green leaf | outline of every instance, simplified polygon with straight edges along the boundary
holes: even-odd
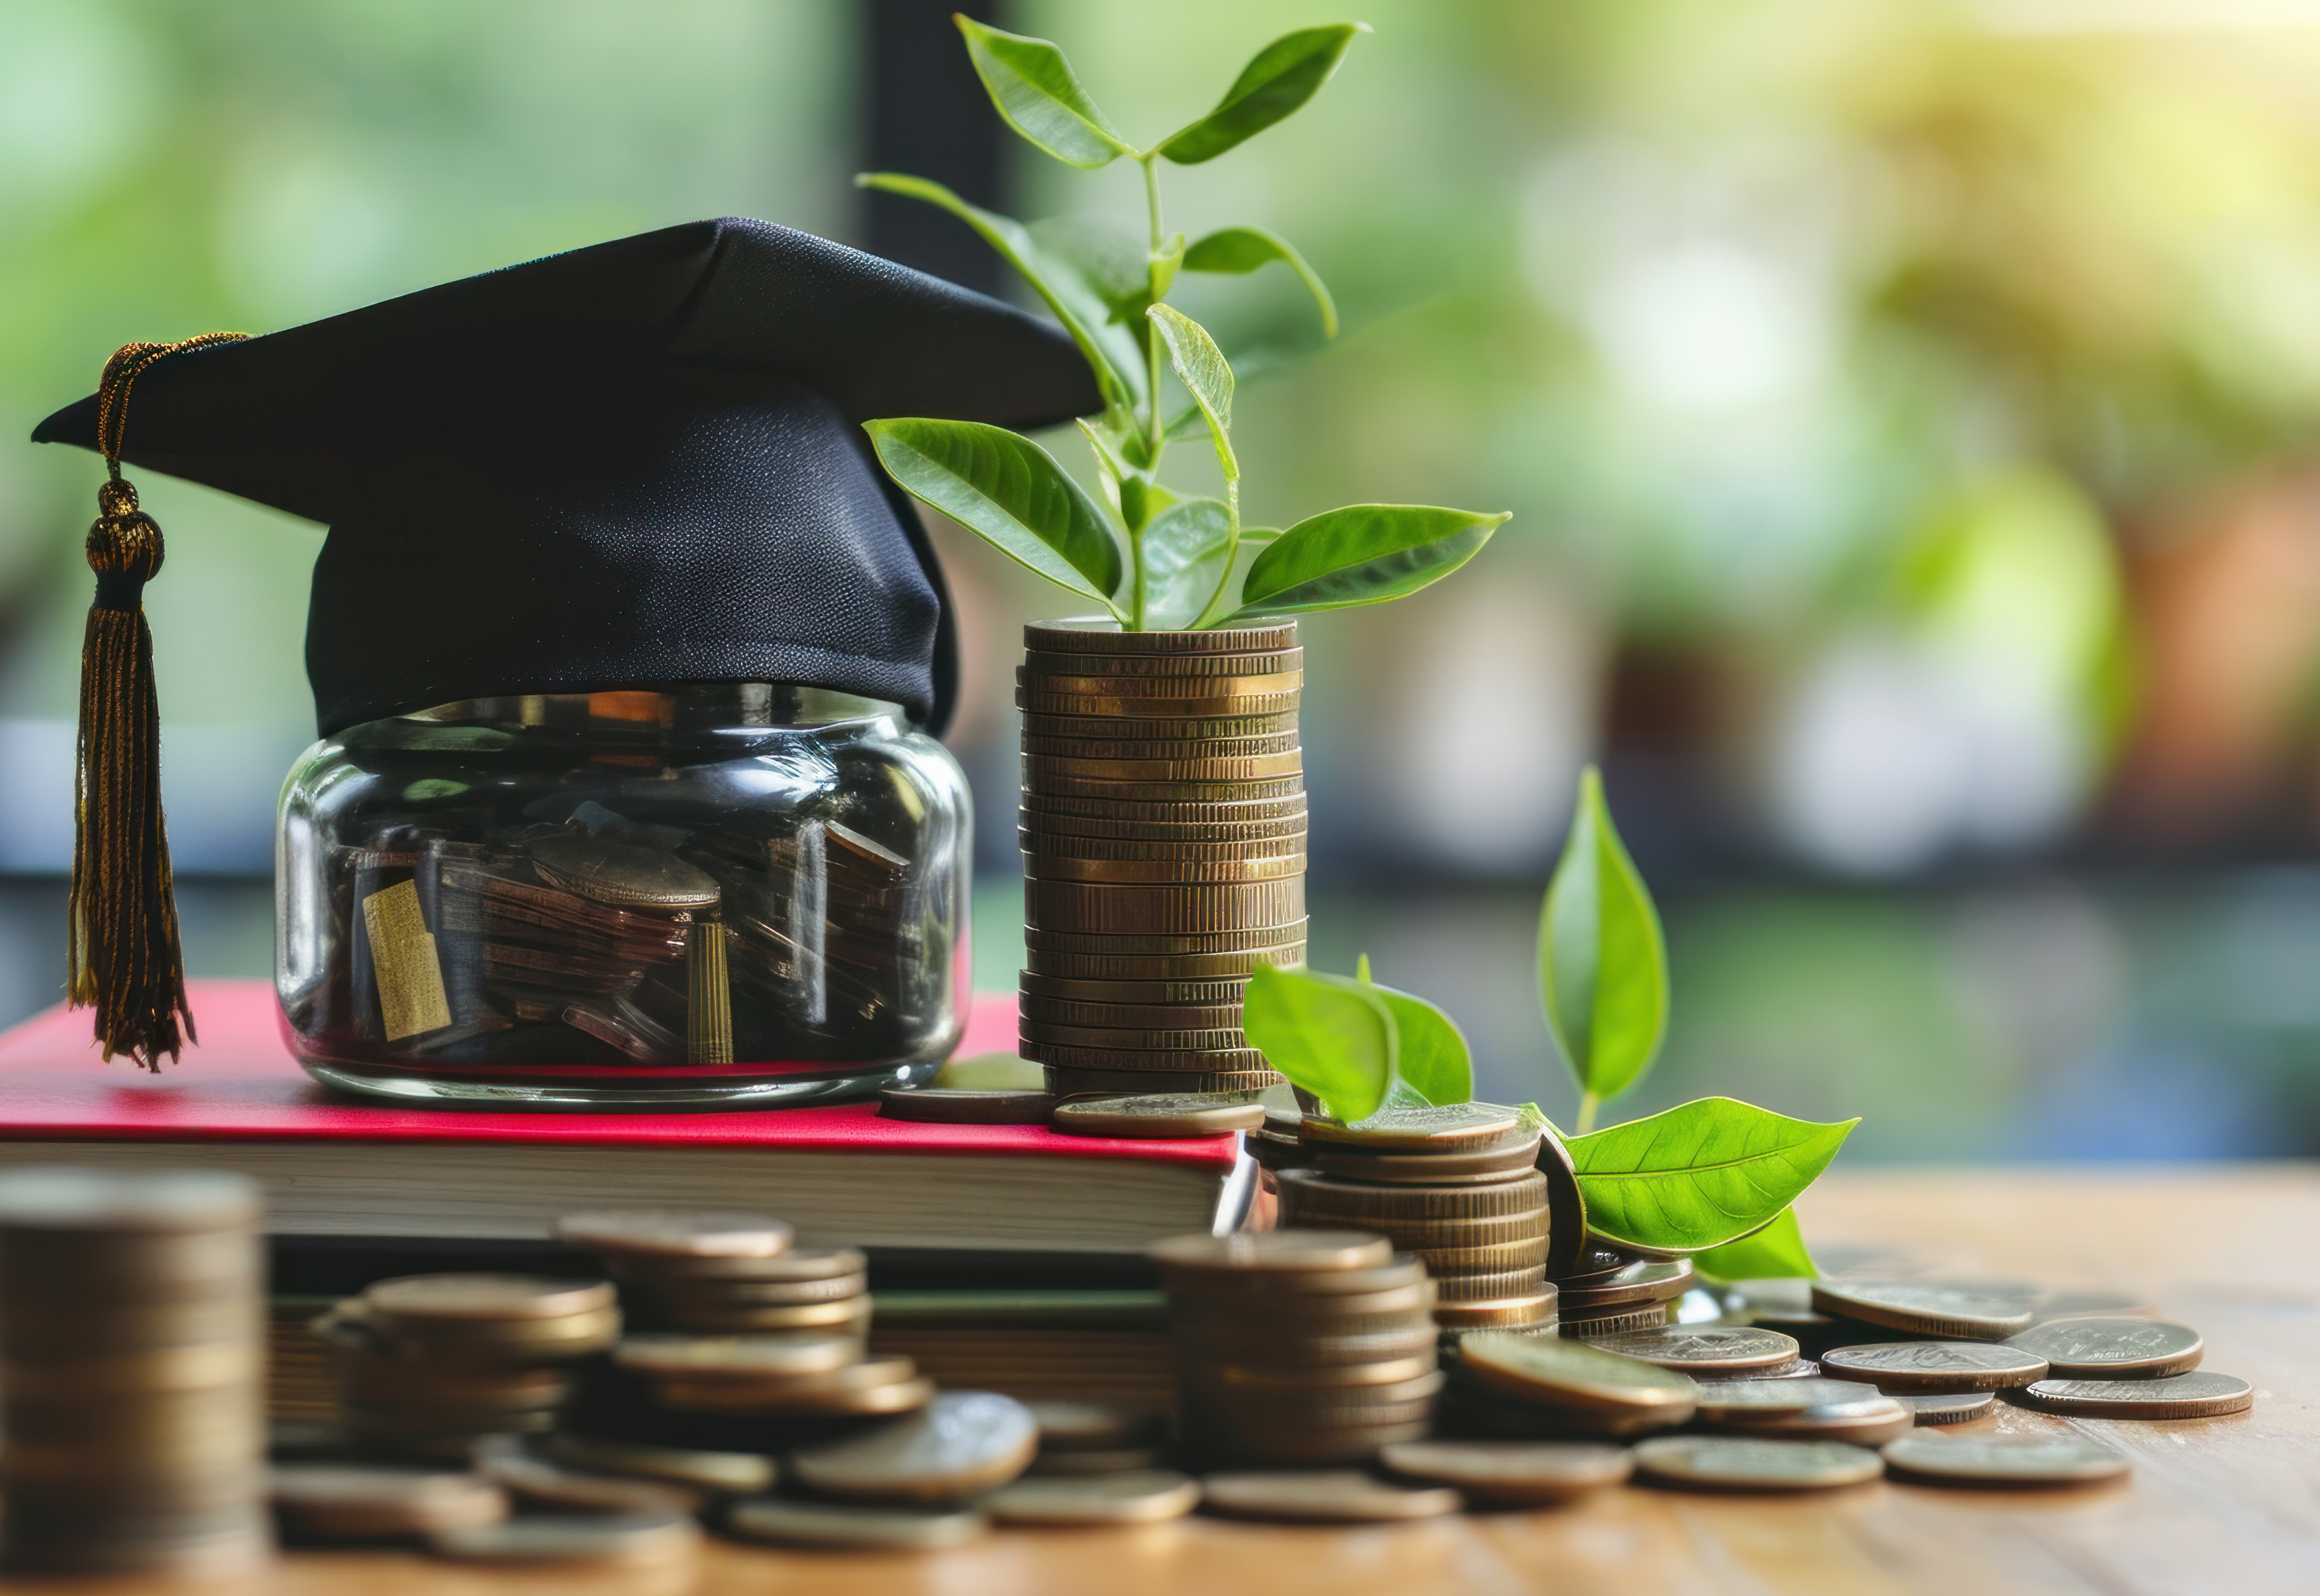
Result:
[[[1224,476],[1228,483],[1238,481],[1239,471],[1230,440],[1231,409],[1235,383],[1231,367],[1206,330],[1169,305],[1155,304],[1146,313],[1169,352],[1172,367],[1208,422]]]
[[[1326,1113],[1348,1122],[1370,1117],[1386,1099],[1393,1083],[1394,1024],[1389,1006],[1354,980],[1299,968],[1284,969],[1261,964],[1252,974],[1244,999],[1244,1029],[1251,1045],[1294,1084],[1320,1099]]]
[[[1103,216],[1070,215],[1043,219],[1026,227],[1038,257],[1051,271],[1074,278],[1092,304],[1102,306],[1105,321],[1128,328],[1130,340],[1141,336],[1144,312],[1153,301],[1149,254],[1141,231]]]
[[[1693,1264],[1698,1273],[1725,1281],[1817,1276],[1819,1271],[1807,1248],[1792,1208],[1785,1208],[1766,1226],[1754,1233],[1693,1256]]]
[[[1473,1082],[1470,1048],[1455,1022],[1439,1008],[1417,995],[1373,984],[1367,990],[1385,1002],[1394,1018],[1397,1045],[1394,1063],[1397,1079],[1427,1105],[1443,1106],[1473,1101]]]
[[[1030,231],[1010,218],[974,206],[940,184],[903,174],[864,172],[855,178],[857,186],[917,199],[938,206],[966,222],[1025,278],[1075,342],[1095,373],[1108,408],[1116,415],[1130,419],[1145,395],[1144,357],[1137,332],[1110,324],[1110,309],[1075,261],[1045,253]]]
[[[1543,903],[1537,950],[1540,989],[1549,1029],[1582,1093],[1598,1100],[1613,1097],[1638,1081],[1654,1061],[1664,1034],[1668,1010],[1668,976],[1663,937],[1655,907],[1611,820],[1599,771],[1590,766],[1583,772],[1566,845]]]
[[[1827,1165],[1858,1120],[1826,1125],[1796,1120],[1727,1098],[1710,1096],[1647,1118],[1567,1139],[1593,1231],[1615,1242],[1659,1250],[1698,1252],[1746,1236],[1777,1217]]]
[[[976,532],[1020,563],[1072,590],[1109,603],[1119,588],[1124,567],[1118,540],[1096,505],[1038,445],[1001,428],[958,421],[906,418],[865,422],[882,465],[903,489]]]
[[[1295,524],[1267,548],[1250,568],[1244,588],[1242,610],[1224,624],[1235,624],[1248,617],[1324,610],[1388,601],[1419,590],[1457,568],[1479,550],[1508,516],[1426,506],[1355,505],[1328,512]]]
[[[1185,630],[1201,612],[1222,579],[1231,555],[1230,523],[1227,506],[1218,500],[1204,497],[1182,500],[1155,516],[1142,534],[1146,565],[1146,629],[1155,630]]]
[[[1184,249],[1182,265],[1184,270],[1215,274],[1248,274],[1275,260],[1284,263],[1298,276],[1318,305],[1326,336],[1334,338],[1339,329],[1337,310],[1327,286],[1300,253],[1275,234],[1253,227],[1232,227],[1209,234]]]
[[[1179,164],[1194,164],[1213,159],[1300,109],[1328,81],[1355,34],[1370,32],[1366,24],[1351,23],[1306,29],[1286,34],[1264,47],[1250,60],[1211,112],[1171,136],[1159,146],[1156,152]]]
[[[1075,77],[1059,47],[1047,41],[1001,32],[960,14],[954,18],[965,41],[971,62],[999,113],[1017,132],[1056,159],[1080,168],[1097,168],[1134,150],[1111,127]]]

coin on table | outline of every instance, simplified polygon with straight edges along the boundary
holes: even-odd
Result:
[[[1522,1122],[1521,1111],[1488,1103],[1472,1102],[1450,1105],[1384,1108],[1366,1120],[1348,1123],[1313,1114],[1302,1115],[1300,1133],[1308,1140],[1383,1152],[1424,1153],[1473,1152],[1495,1145],[1517,1131]]]
[[[1067,1134],[1155,1139],[1211,1136],[1259,1128],[1264,1122],[1264,1108],[1255,1093],[1155,1093],[1151,1094],[1082,1099],[1059,1104],[1053,1116],[1053,1129]]]
[[[1667,1424],[1681,1422],[1695,1411],[1699,1385],[1684,1374],[1601,1349],[1591,1344],[1509,1331],[1482,1331],[1465,1335],[1457,1347],[1463,1366],[1482,1383],[1536,1401],[1620,1414],[1647,1415]]]
[[[743,1537],[786,1546],[834,1549],[933,1549],[958,1545],[976,1538],[987,1532],[990,1519],[975,1510],[923,1511],[903,1508],[786,1501],[766,1498],[736,1503],[726,1518],[725,1528]]]
[[[1056,1101],[1043,1089],[965,1089],[930,1087],[886,1087],[880,1093],[879,1117],[914,1122],[982,1125],[1035,1125],[1047,1123]]]
[[[2034,1287],[2007,1283],[1955,1283],[1921,1280],[1817,1280],[1812,1289],[1812,1306],[1818,1311],[1919,1335],[1985,1341],[2001,1340],[2031,1326],[2039,1293]]]
[[[671,1211],[608,1211],[585,1212],[565,1217],[557,1223],[557,1238],[569,1245],[591,1250],[653,1256],[771,1257],[787,1251],[793,1238],[793,1228],[784,1221],[757,1213]]]
[[[557,1461],[583,1470],[667,1481],[720,1494],[744,1495],[770,1491],[778,1474],[774,1458],[760,1454],[701,1450],[596,1437],[566,1431],[548,1436],[545,1444],[548,1454]]]
[[[844,1367],[860,1357],[860,1339],[842,1335],[786,1336],[695,1336],[658,1334],[626,1337],[613,1350],[613,1361],[622,1367],[650,1374],[701,1378],[721,1375],[739,1379],[770,1379],[817,1374]]]
[[[1038,1425],[1029,1408],[1012,1398],[984,1392],[943,1392],[918,1413],[857,1436],[798,1450],[791,1457],[794,1476],[811,1490],[840,1497],[893,1501],[947,1501],[980,1495],[1022,1474],[1038,1447]]]
[[[429,1546],[439,1555],[463,1561],[520,1564],[582,1564],[634,1565],[658,1564],[693,1555],[702,1540],[698,1524],[689,1515],[673,1514],[573,1514],[509,1519],[497,1523],[438,1532],[428,1537]]]
[[[2036,1306],[2036,1321],[2043,1323],[2050,1319],[2101,1317],[2157,1318],[2157,1310],[2142,1296],[2113,1292],[2089,1290],[2059,1291],[2043,1298]]]
[[[1404,1479],[1454,1488],[1470,1501],[1496,1506],[1524,1506],[1564,1501],[1627,1480],[1633,1465],[1626,1448],[1590,1442],[1421,1441],[1387,1446],[1379,1455],[1385,1469]]]
[[[2246,1380],[2205,1370],[2151,1379],[2109,1380],[2049,1379],[2022,1388],[2015,1399],[2027,1406],[2071,1417],[2154,1419],[2216,1417],[2245,1411],[2253,1405],[2253,1390]]]
[[[2026,1385],[2047,1375],[2047,1360],[2015,1342],[1957,1341],[1885,1342],[1833,1347],[1822,1353],[1818,1361],[1832,1374],[1870,1382],[1887,1392],[1994,1391]]]
[[[1997,1394],[1992,1392],[1918,1392],[1897,1393],[1897,1398],[1912,1408],[1917,1426],[1943,1426],[1970,1422],[1987,1416],[1994,1408]]]
[[[1887,1468],[1897,1476],[1924,1483],[1973,1486],[2025,1486],[2080,1484],[2116,1479],[2131,1472],[2129,1459],[2108,1446],[2077,1437],[2001,1435],[1963,1437],[1931,1436],[1901,1437],[1882,1448]]]
[[[2122,1317],[2090,1317],[2046,1320],[2010,1338],[2003,1345],[2044,1358],[2053,1378],[2137,1378],[2171,1375],[2195,1369],[2203,1356],[2204,1343],[2198,1332],[2188,1327],[2166,1321]]]
[[[1039,1429],[1039,1445],[1042,1452],[1066,1450],[1110,1450],[1135,1446],[1153,1437],[1158,1427],[1158,1415],[1150,1411],[1140,1411],[1096,1401],[1040,1399],[1027,1401]]]
[[[1880,1396],[1873,1404],[1840,1403],[1763,1416],[1754,1422],[1725,1427],[1757,1437],[1835,1442],[1871,1447],[1880,1446],[1909,1432],[1917,1424],[1913,1407],[1899,1397]]]
[[[1232,1233],[1228,1235],[1186,1234],[1162,1240],[1146,1249],[1146,1256],[1165,1272],[1192,1277],[1232,1274],[1243,1272],[1289,1273],[1372,1269],[1391,1264],[1394,1249],[1383,1238],[1355,1230],[1297,1229],[1285,1230]]]
[[[394,1278],[369,1285],[361,1299],[375,1323],[383,1320],[392,1328],[413,1328],[434,1321],[512,1321],[560,1319],[603,1312],[616,1306],[614,1289],[609,1283],[557,1280],[524,1275],[476,1273],[426,1274]]]
[[[692,1516],[704,1505],[703,1492],[695,1487],[673,1483],[574,1470],[526,1452],[506,1437],[497,1437],[476,1446],[475,1465],[483,1476],[520,1499],[554,1510],[596,1513]]]
[[[1209,1475],[1202,1483],[1203,1505],[1211,1511],[1230,1517],[1312,1523],[1381,1522],[1444,1516],[1460,1511],[1464,1504],[1457,1492],[1439,1486],[1410,1488],[1387,1484],[1364,1473],[1351,1470],[1318,1472],[1226,1473]]]
[[[1184,1516],[1199,1503],[1201,1489],[1190,1476],[1171,1471],[1155,1470],[1070,1476],[1020,1479],[992,1493],[981,1505],[1001,1524],[1062,1527],[1154,1522]]]
[[[1590,1338],[1590,1344],[1612,1353],[1691,1374],[1732,1374],[1783,1367],[1799,1357],[1799,1343],[1784,1334],[1754,1327],[1734,1327],[1708,1324],[1671,1326],[1603,1338]]]
[[[1702,1419],[1745,1421],[1811,1409],[1825,1410],[1849,1408],[1857,1412],[1880,1411],[1887,1399],[1873,1384],[1838,1379],[1808,1377],[1787,1379],[1749,1379],[1699,1383],[1699,1414]]]
[[[1643,1442],[1634,1451],[1635,1466],[1641,1474],[1660,1483],[1704,1489],[1748,1492],[1791,1492],[1839,1488],[1875,1479],[1884,1467],[1877,1451],[1837,1442],[1690,1436],[1655,1438]]]
[[[417,1535],[500,1520],[509,1514],[508,1498],[503,1489],[472,1474],[332,1464],[277,1465],[269,1474],[268,1493],[276,1510],[292,1533],[322,1539],[366,1539]]]

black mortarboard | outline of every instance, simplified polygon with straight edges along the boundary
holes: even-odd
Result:
[[[938,570],[909,503],[875,466],[856,422],[883,415],[938,416],[1029,429],[1099,408],[1092,372],[1065,334],[1004,304],[823,239],[751,220],[731,218],[672,227],[470,277],[259,338],[174,354],[137,376],[122,458],[329,524],[314,571],[306,655],[321,732],[467,697],[718,680],[801,681],[895,702],[938,728],[947,719],[954,676]],[[99,447],[95,394],[49,416],[33,440]]]
[[[724,681],[792,681],[893,702],[935,730],[947,720],[956,672],[940,575],[912,507],[873,462],[860,421],[920,415],[1036,428],[1100,407],[1092,373],[1065,335],[1001,303],[829,241],[752,220],[727,219],[672,227],[455,282],[270,335],[124,347],[107,365],[100,392],[45,419],[33,439],[100,449],[110,467],[87,550],[99,579],[84,648],[76,860],[69,905],[68,998],[95,1007],[97,1039],[154,1067],[189,1031],[159,797],[156,695],[140,593],[161,561],[160,536],[118,469],[123,459],[329,523],[313,580],[306,656],[321,732],[463,699]]]

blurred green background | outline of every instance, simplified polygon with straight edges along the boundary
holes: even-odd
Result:
[[[1272,524],[1364,498],[1511,509],[1515,516],[1471,571],[1408,603],[1310,622],[1307,727],[1317,960],[1434,994],[1469,1029],[1488,1093],[1571,1105],[1532,996],[1531,923],[1581,761],[1603,761],[1618,813],[1669,915],[1677,1003],[1668,1057],[1630,1109],[1718,1090],[1817,1119],[1862,1113],[1856,1157],[2172,1157],[2320,1152],[2320,8],[2278,0],[1386,0],[1334,84],[1301,115],[1214,165],[1165,172],[1171,230],[1253,222],[1295,240],[1337,292],[1346,331],[1327,349],[1286,273],[1201,283],[1180,297],[1246,366],[1237,422],[1250,520]],[[126,340],[276,328],[509,261],[693,217],[739,212],[867,244],[884,238],[847,180],[876,146],[871,97],[948,92],[877,32],[913,9],[897,0],[0,0],[0,431],[22,439]],[[155,476],[140,485],[171,538],[168,572],[150,589],[191,963],[200,972],[264,973],[272,798],[312,720],[300,657],[314,528]],[[0,1022],[55,999],[91,459],[0,446]],[[1115,123],[1146,141],[1198,113],[1264,40],[1337,14],[1282,0],[1017,0],[989,19],[1059,40]],[[956,747],[983,800],[977,960],[984,985],[1012,984],[1011,676],[1018,627],[1058,601],[955,534],[944,540],[970,648]],[[1020,214],[1142,211],[1132,172],[1070,173],[1025,150],[997,178]]]

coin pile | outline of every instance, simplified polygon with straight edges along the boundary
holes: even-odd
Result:
[[[1443,1428],[1451,1434],[1513,1439],[1623,1437],[1684,1423],[1695,1414],[1700,1386],[1689,1374],[1577,1341],[1535,1331],[1490,1331],[1463,1335],[1450,1358],[1450,1388],[1444,1403]]]
[[[1017,703],[1023,713],[1020,840],[1025,859],[1027,963],[1021,984],[1020,1051],[1046,1066],[1052,1092],[1239,1091],[1279,1080],[1241,1031],[1242,993],[1255,966],[1304,962],[1306,803],[1297,722],[1302,662],[1294,622],[1225,630],[1123,632],[1092,621],[1028,626]]]
[[[1373,1230],[1422,1260],[1437,1292],[1435,1318],[1444,1329],[1551,1326],[1557,1317],[1558,1289],[1545,1275],[1554,1235],[1548,1176],[1536,1167],[1545,1131],[1536,1118],[1494,1105],[1470,1103],[1439,1108],[1392,1109],[1354,1125],[1306,1114],[1300,1133],[1312,1166],[1275,1171],[1282,1227]]]
[[[1562,1335],[1578,1338],[1595,1338],[1660,1328],[1674,1322],[1678,1301],[1695,1283],[1694,1269],[1689,1258],[1653,1259],[1600,1246],[1590,1248],[1558,1283]]]
[[[1178,1448],[1194,1463],[1273,1465],[1364,1462],[1386,1445],[1426,1437],[1442,1378],[1436,1365],[1434,1287],[1420,1259],[1397,1254],[1383,1237],[1352,1231],[1294,1229],[1218,1237],[1198,1235],[1173,1238],[1149,1249],[1165,1284],[1178,1367]]]
[[[377,1283],[316,1320],[316,1330],[335,1350],[348,1437],[365,1453],[399,1458],[464,1461],[485,1437],[549,1430],[571,1392],[568,1365],[610,1347],[619,1335],[620,1317],[609,1283],[480,1273],[405,1276]]]
[[[855,1248],[795,1248],[792,1227],[778,1219],[750,1213],[693,1211],[610,1211],[568,1216],[557,1225],[559,1239],[598,1255],[619,1286],[629,1322],[639,1327],[713,1336],[793,1332],[819,1338],[835,1335],[863,1341],[871,1314],[864,1255]]]
[[[82,1574],[215,1575],[244,1572],[267,1559],[271,1543],[264,1508],[263,1314],[258,1189],[241,1176],[190,1171],[130,1174],[50,1167],[0,1176],[0,1488],[5,1496],[5,1560],[14,1569]]]

